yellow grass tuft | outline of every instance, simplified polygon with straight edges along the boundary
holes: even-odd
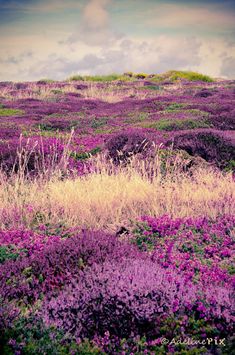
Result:
[[[0,179],[0,222],[1,228],[15,228],[21,227],[32,228],[41,223],[49,223],[54,224],[61,221],[69,227],[75,226],[93,229],[102,229],[108,231],[114,231],[121,225],[129,226],[142,215],[160,216],[164,214],[168,214],[173,217],[183,217],[206,216],[214,218],[221,214],[232,214],[235,209],[234,182],[230,173],[224,174],[220,172],[206,169],[197,169],[193,176],[182,174],[171,176],[167,176],[163,179],[156,175],[151,181],[146,177],[141,175],[134,169],[124,169],[111,173],[105,170],[83,177],[62,181],[56,178],[47,181],[38,179],[32,182],[16,179],[6,180],[3,175]]]

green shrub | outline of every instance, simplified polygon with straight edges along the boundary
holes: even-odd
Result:
[[[64,92],[62,90],[58,89],[55,89],[51,90],[51,93],[56,94],[54,95],[61,94]]]
[[[0,246],[0,264],[5,262],[7,260],[16,260],[19,255],[19,253],[17,253],[14,247],[15,246],[8,245],[6,246],[2,245],[4,246]]]
[[[178,111],[180,109],[185,107],[186,105],[187,104],[180,103],[174,102],[176,103],[171,103],[170,105],[166,106],[168,107],[164,110],[168,112],[173,111]]]
[[[135,76],[134,77],[138,79],[144,79],[148,77],[148,74],[144,73],[138,73],[133,75]]]
[[[156,85],[147,85],[149,86],[144,86],[143,89],[154,90],[159,91],[157,90],[161,90],[161,87]]]
[[[38,80],[38,83],[41,84],[45,84],[54,83],[55,81],[56,80],[45,78]]]
[[[74,75],[70,77],[66,80],[69,81],[84,81],[84,77],[80,75]]]
[[[235,160],[229,160],[226,165],[224,170],[227,171],[235,171]]]
[[[53,127],[53,124],[48,122],[49,123],[41,123],[38,125],[38,129],[41,131],[57,131],[57,128]]]
[[[213,79],[207,75],[201,74],[196,72],[188,71],[170,71],[166,73],[166,75],[171,81],[175,81],[181,79],[185,79],[191,81],[198,81],[209,82],[213,82]]]
[[[126,76],[130,78],[134,76],[134,73],[132,72],[127,72],[123,73],[123,76]]]
[[[118,80],[122,77],[120,74],[118,74],[112,73],[114,74],[104,75],[98,75],[90,76],[86,76],[83,78],[87,81],[102,82],[108,82]]]
[[[0,108],[0,116],[11,116],[20,115],[24,114],[24,111],[23,110],[15,109],[4,108]]]
[[[68,340],[63,332],[52,327],[48,328],[44,325],[41,319],[37,319],[32,316],[28,317],[22,317],[15,321],[13,327],[5,330],[3,334],[0,334],[0,350],[3,355],[12,355],[17,353],[34,355],[39,354],[58,355],[75,354],[79,354],[83,355],[92,354],[94,355],[103,354],[99,348],[91,344],[89,340],[85,340],[79,344],[74,339]]]
[[[108,120],[108,117],[101,117],[99,118],[93,119],[91,123],[91,127],[95,129],[102,127],[107,124]]]
[[[87,152],[79,152],[81,153],[75,152],[71,152],[70,155],[72,157],[76,160],[85,160],[97,154],[101,151],[101,148],[99,147],[95,147],[97,148],[94,148]]]
[[[163,130],[168,131],[193,129],[202,128],[209,128],[210,126],[207,121],[203,120],[202,120],[187,119],[183,120],[163,119],[155,122],[146,122],[142,124],[143,127],[148,128],[153,128],[159,130]]]
[[[173,70],[160,74],[156,74],[150,77],[150,80],[154,82],[162,82],[166,80],[172,81],[176,81],[181,79],[185,79],[191,81],[196,81],[211,82],[215,81],[210,76],[195,72],[191,71],[180,71]]]

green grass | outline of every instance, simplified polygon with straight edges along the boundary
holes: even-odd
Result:
[[[173,81],[173,82],[178,80],[183,79],[190,81],[196,81],[211,82],[215,81],[210,76],[195,72],[191,71],[180,71],[172,70],[162,74],[157,74],[153,76],[153,77],[149,79],[154,82],[161,82],[166,80]]]
[[[104,126],[108,123],[109,118],[107,117],[98,117],[100,118],[96,118],[92,120],[91,124],[91,128],[95,129],[100,128]]]
[[[114,74],[104,75],[100,75],[88,76],[84,76],[84,78],[86,81],[103,82],[110,82],[118,80],[124,80],[124,81],[128,80],[128,77],[124,77],[124,76],[119,74],[113,73]]]
[[[94,148],[87,152],[79,152],[81,153],[75,152],[71,152],[70,155],[72,157],[76,160],[85,160],[99,153],[100,151],[101,153],[101,148],[99,147],[95,147],[97,148]]]
[[[213,78],[203,74],[191,71],[180,71],[172,70],[165,73],[161,74],[150,75],[146,73],[138,73],[128,72],[121,74],[114,73],[106,75],[81,75],[77,74],[73,75],[66,80],[71,81],[82,81],[105,82],[110,82],[118,80],[123,81],[131,81],[141,79],[146,79],[150,80],[154,82],[158,82],[160,83],[165,80],[176,81],[181,79],[185,79],[190,81],[194,81],[213,82]],[[146,89],[153,90],[159,90],[158,86],[153,85],[152,87],[146,87]]]
[[[132,123],[145,121],[149,117],[149,113],[147,112],[137,112],[135,111],[130,113],[127,115],[131,118],[129,118],[124,121],[127,123]]]
[[[84,77],[80,75],[74,75],[70,77],[66,80],[69,81],[84,81]]]
[[[149,86],[145,86],[140,89],[154,90],[156,91],[161,90],[161,87],[157,85],[147,85]]]
[[[24,114],[24,111],[23,110],[15,109],[4,108],[0,108],[0,116],[11,116],[20,115]]]
[[[179,103],[175,102],[176,103],[172,103],[166,107],[165,111],[169,112],[176,111],[177,111],[185,107],[187,105],[183,103]]]
[[[137,77],[133,75],[132,77],[122,74],[118,74],[114,73],[113,74],[105,75],[84,75],[86,76],[78,75],[74,75],[68,78],[67,81],[81,81],[100,82],[111,82],[119,80],[120,81],[132,81]]]
[[[43,84],[47,84],[56,82],[55,81],[55,80],[47,78],[43,78],[38,81],[39,82]]]
[[[195,120],[191,119],[181,120],[164,119],[154,122],[145,122],[141,124],[142,127],[147,128],[153,128],[157,130],[164,131],[170,131],[179,130],[190,129],[205,128],[209,128],[210,126],[208,122],[204,120]]]
[[[209,82],[213,82],[213,79],[207,75],[201,74],[196,72],[188,71],[171,71],[170,74],[170,79],[173,81],[181,79],[186,79],[190,81],[198,81]]]

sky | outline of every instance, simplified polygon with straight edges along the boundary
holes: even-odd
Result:
[[[191,70],[217,77],[235,79],[235,0],[200,0],[196,1],[186,0],[74,0],[0,0],[0,81],[28,81],[49,78],[57,80],[62,80],[74,74],[88,75],[99,74],[122,73],[127,71],[151,73],[160,73],[170,70]]]

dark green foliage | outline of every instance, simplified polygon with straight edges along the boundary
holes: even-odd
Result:
[[[87,152],[79,152],[81,153],[73,152],[71,153],[70,156],[77,160],[85,160],[97,154],[101,151],[101,148],[99,147],[95,147],[97,148],[94,148]]]
[[[52,83],[56,82],[55,81],[55,80],[47,78],[42,78],[44,79],[40,79],[37,83],[39,84],[43,84],[46,85]]]
[[[169,111],[169,112],[178,110],[183,108],[187,105],[186,104],[174,102],[175,103],[172,103],[166,107],[168,108],[165,109],[165,111]]]
[[[98,348],[94,346],[87,340],[85,340],[79,344],[73,339],[67,339],[65,334],[63,332],[52,327],[48,328],[45,326],[41,320],[31,316],[32,317],[21,317],[12,326],[5,330],[5,333],[0,335],[0,352],[4,355],[12,355],[19,351],[23,355],[31,355],[44,354],[51,355],[82,354],[87,355],[90,354],[103,354]]]
[[[95,129],[102,127],[108,123],[108,117],[101,117],[93,119],[91,123],[91,127]]]
[[[66,80],[71,81],[84,81],[84,77],[80,75],[74,75],[70,77]]]
[[[19,255],[16,251],[14,247],[15,246],[8,245],[6,246],[0,246],[0,264],[3,263],[7,260],[16,260]]]

